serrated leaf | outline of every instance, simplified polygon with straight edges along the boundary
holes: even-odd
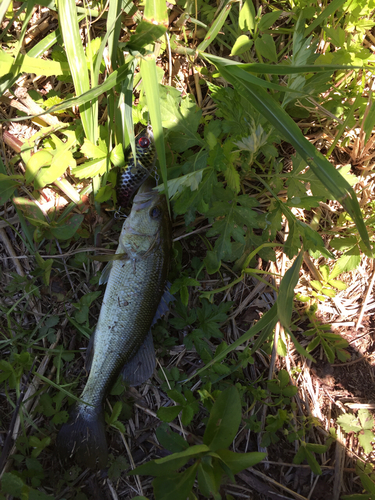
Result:
[[[84,163],[72,169],[72,174],[81,179],[93,177],[104,174],[106,172],[107,162],[108,161],[106,157],[101,158],[92,160]]]
[[[169,129],[168,140],[175,151],[182,152],[191,147],[196,146],[205,146],[205,143],[197,132],[201,117],[202,112],[189,95],[179,100],[171,96],[175,94],[175,89],[170,90],[170,87],[164,86],[160,86],[159,90],[160,94],[160,107],[162,115],[162,121],[163,127]]]
[[[108,153],[105,141],[101,140],[99,140],[99,145],[94,144],[86,138],[85,137],[84,142],[84,143],[81,147],[81,151],[87,158],[91,158],[96,159],[105,157]]]
[[[361,259],[360,251],[357,245],[356,245],[341,256],[337,261],[330,275],[331,280],[336,277],[345,272],[351,271],[357,268],[360,263]]]
[[[337,420],[337,423],[343,428],[345,432],[349,433],[350,432],[359,432],[361,429],[361,427],[356,416],[352,414],[343,414],[345,415],[340,415]]]
[[[207,212],[207,217],[218,217],[213,224],[212,228],[207,232],[207,236],[219,235],[214,247],[217,254],[217,259],[222,260],[229,259],[232,251],[231,240],[232,239],[240,243],[245,244],[245,231],[243,226],[245,225],[249,228],[258,226],[258,220],[256,212],[250,208],[243,206],[237,204],[242,202],[241,197],[236,197],[230,201],[223,201],[215,202],[212,207]]]
[[[181,421],[184,426],[186,426],[190,424],[194,416],[194,409],[191,407],[193,406],[188,405],[183,408],[181,416]]]
[[[184,396],[179,392],[178,391],[173,389],[174,390],[171,390],[167,391],[168,396],[180,405],[184,406],[186,404],[186,400]]]
[[[172,422],[178,415],[182,409],[183,408],[179,405],[175,406],[165,407],[158,408],[157,415],[159,419],[165,422]]]
[[[183,189],[188,188],[192,191],[197,190],[202,179],[204,169],[201,169],[177,178],[168,180],[168,192],[171,199],[178,193],[183,191]],[[162,184],[158,186],[155,188],[160,192],[164,192],[164,184]]]
[[[359,409],[358,413],[358,417],[361,423],[363,429],[371,430],[373,428],[374,422],[372,416],[368,410],[366,409]]]
[[[372,452],[373,450],[373,445],[371,444],[375,439],[375,437],[372,431],[368,430],[364,430],[363,433],[359,433],[358,437],[360,445],[363,447],[365,453],[368,454]]]

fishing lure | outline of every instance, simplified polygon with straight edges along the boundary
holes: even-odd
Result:
[[[152,129],[153,127],[149,126],[137,135],[135,139],[136,157],[134,157],[130,145],[125,152],[126,166],[120,169],[117,180],[117,198],[119,206],[123,209],[127,207],[131,199],[137,190],[149,176],[155,168],[156,158],[157,157]]]

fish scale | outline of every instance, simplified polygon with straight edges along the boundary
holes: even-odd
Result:
[[[108,452],[105,434],[104,401],[106,395],[122,371],[135,386],[148,379],[154,369],[155,357],[150,330],[160,303],[165,308],[162,299],[165,289],[171,251],[171,226],[165,196],[151,190],[147,181],[135,197],[131,213],[123,225],[116,253],[125,256],[113,261],[96,329],[87,354],[87,367],[90,371],[89,376],[79,402],[73,406],[67,423],[62,426],[56,440],[59,456],[64,460],[72,458],[90,468],[104,468],[107,462]]]

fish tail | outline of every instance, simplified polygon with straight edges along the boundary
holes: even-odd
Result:
[[[105,431],[105,423],[104,414],[102,408],[97,408],[81,404],[76,404],[71,411],[68,422],[62,426],[57,436],[56,444],[59,455],[62,461],[66,461],[73,458],[78,463],[83,465],[92,469],[102,469],[107,465],[108,453]]]

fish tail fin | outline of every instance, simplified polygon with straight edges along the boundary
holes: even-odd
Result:
[[[59,455],[62,461],[66,461],[73,458],[80,464],[93,469],[102,469],[106,466],[108,458],[108,451],[105,430],[105,421],[102,409],[80,404],[76,404],[71,411],[68,422],[62,426],[57,436],[56,444]]]

